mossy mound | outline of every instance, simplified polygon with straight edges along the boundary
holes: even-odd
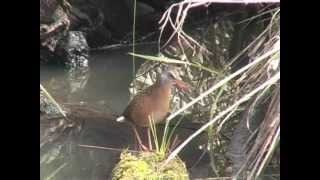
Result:
[[[189,180],[188,172],[185,165],[183,161],[178,158],[173,159],[170,163],[161,169],[160,168],[165,159],[164,157],[156,153],[150,152],[142,152],[136,155],[124,151],[120,156],[120,161],[115,167],[112,172],[112,180],[138,179],[150,179],[154,180],[159,179],[185,180]]]

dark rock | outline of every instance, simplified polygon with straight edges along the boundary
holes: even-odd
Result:
[[[60,102],[70,102],[70,98],[76,98],[79,92],[79,96],[82,90],[85,86],[89,77],[89,66],[88,62],[89,52],[89,48],[85,38],[82,32],[78,31],[69,31],[67,36],[64,37],[59,41],[55,51],[53,53],[43,50],[47,54],[41,53],[42,56],[47,55],[43,59],[48,58],[46,62],[52,65],[61,65],[65,68],[60,68],[63,72],[63,76],[57,77],[52,77],[49,84],[44,84],[50,93],[52,93],[56,99]],[[73,93],[77,93],[76,95]]]
[[[85,38],[82,32],[78,31],[69,31],[67,36],[66,36],[62,39],[61,40],[58,45],[55,52],[56,54],[62,62],[63,64],[70,68],[79,67],[87,67],[88,65],[89,48]]]
[[[68,69],[68,73],[67,77],[69,84],[70,90],[69,94],[73,93],[78,92],[84,88],[87,82],[89,73],[89,66],[88,62],[89,52],[89,47],[84,36],[83,32],[77,31],[69,31],[67,37],[63,38],[57,47],[55,53],[56,54],[58,63],[62,64]]]

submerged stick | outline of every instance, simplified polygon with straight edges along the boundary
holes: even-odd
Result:
[[[125,149],[113,148],[103,147],[99,146],[87,145],[78,144],[79,147],[93,148],[98,149],[109,150],[118,151],[122,151]],[[129,149],[126,151],[131,152],[138,152],[140,151],[130,150]]]

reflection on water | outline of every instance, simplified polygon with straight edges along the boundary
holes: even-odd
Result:
[[[42,65],[40,68],[40,72],[41,82],[58,101],[64,103],[78,103],[82,102],[98,105],[112,112],[121,113],[129,101],[129,93],[128,89],[132,78],[132,60],[130,55],[127,54],[132,50],[129,48],[98,53],[92,53],[89,58],[89,71],[78,70],[73,70],[73,72],[69,72],[68,70],[64,70],[60,67],[46,66]],[[146,46],[144,47],[137,47],[137,53],[156,54],[156,47]],[[139,60],[135,62],[137,66],[143,62]]]

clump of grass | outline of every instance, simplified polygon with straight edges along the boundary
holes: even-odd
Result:
[[[163,157],[167,157],[171,147],[175,145],[174,142],[171,141],[174,134],[175,130],[178,126],[183,118],[183,116],[179,118],[177,122],[175,124],[172,129],[169,130],[169,127],[170,121],[166,121],[162,137],[161,138],[161,144],[158,137],[158,136],[156,124],[153,119],[152,116],[149,116],[149,120],[150,128],[152,135],[152,139],[155,145],[155,152]]]
[[[129,177],[132,179],[149,179],[154,180],[161,179],[184,180],[188,180],[189,178],[187,170],[185,164],[178,158],[174,159],[171,164],[166,166],[163,168],[159,168],[165,159],[163,156],[153,152],[141,152],[137,155],[134,155],[125,151],[120,154],[120,162],[117,164],[112,172],[112,179],[117,180],[128,179]]]
[[[149,121],[152,138],[152,142],[155,146],[155,150],[148,152],[141,151],[136,154],[132,154],[127,152],[126,150],[121,153],[120,160],[114,169],[112,173],[112,179],[116,180],[125,179],[129,177],[141,179],[180,179],[185,180],[189,179],[188,173],[184,162],[177,157],[169,164],[171,165],[161,166],[166,159],[170,150],[171,140],[173,136],[175,130],[178,125],[181,121],[182,117],[179,119],[173,128],[169,130],[169,121],[166,122],[163,134],[160,141],[157,129],[156,124],[152,115],[149,117]]]

